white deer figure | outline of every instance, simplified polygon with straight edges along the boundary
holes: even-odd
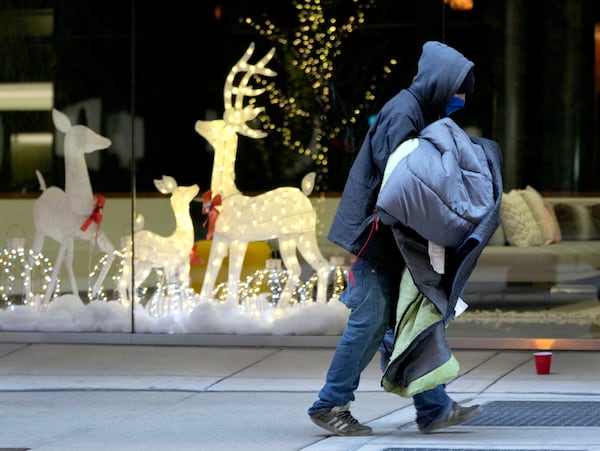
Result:
[[[179,186],[174,178],[169,176],[163,176],[162,179],[155,179],[154,184],[159,191],[164,194],[171,194],[170,202],[176,222],[176,227],[172,235],[164,236],[148,230],[134,230],[133,254],[130,239],[124,254],[128,256],[125,261],[119,289],[122,299],[134,300],[132,292],[131,279],[132,263],[134,272],[133,282],[136,287],[141,285],[149,275],[153,268],[163,268],[167,281],[177,281],[180,287],[189,287],[190,275],[190,256],[194,243],[194,228],[189,209],[190,202],[196,197],[199,191],[199,185]]]
[[[238,141],[238,133],[251,138],[264,138],[266,133],[249,127],[248,122],[255,119],[263,109],[250,105],[244,106],[244,96],[254,97],[263,93],[265,89],[253,89],[247,85],[254,76],[275,76],[275,72],[265,66],[271,59],[274,53],[274,47],[257,64],[247,64],[254,51],[253,42],[231,70],[224,85],[224,114],[221,120],[197,121],[194,129],[214,147],[214,163],[211,179],[211,193],[216,196],[220,194],[222,202],[215,225],[210,254],[200,296],[201,299],[210,299],[224,257],[229,253],[229,265],[226,302],[237,303],[240,274],[248,243],[254,241],[278,239],[281,256],[289,275],[277,307],[284,307],[290,302],[294,288],[299,283],[301,271],[297,256],[297,250],[318,274],[317,302],[326,302],[327,280],[330,267],[318,248],[316,236],[316,213],[308,197],[314,185],[314,173],[307,175],[302,183],[303,191],[294,187],[281,187],[256,196],[246,196],[239,191],[235,183],[235,164]],[[243,76],[236,87],[234,80],[240,72]]]
[[[83,125],[72,125],[68,117],[54,108],[51,115],[56,129],[64,133],[65,189],[63,190],[55,186],[47,187],[42,174],[36,171],[42,193],[34,204],[35,237],[32,247],[34,253],[41,253],[46,235],[61,244],[60,245],[50,283],[46,290],[43,301],[38,308],[48,303],[55,287],[61,266],[65,264],[70,280],[71,290],[75,295],[79,295],[73,267],[74,238],[95,242],[99,248],[109,256],[104,272],[100,274],[92,290],[92,295],[96,295],[114,258],[114,248],[105,233],[100,230],[101,210],[103,206],[103,198],[95,196],[92,190],[84,154],[107,148],[111,145],[111,141]]]

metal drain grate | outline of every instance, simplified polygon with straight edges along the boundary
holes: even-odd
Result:
[[[556,449],[551,450],[549,449],[520,449],[512,448],[508,449],[500,448],[435,448],[428,447],[424,448],[386,448],[381,451],[556,451]],[[579,450],[569,450],[572,451],[586,451],[583,449]]]
[[[544,401],[494,401],[485,405],[482,414],[463,424],[471,426],[501,426],[522,427],[531,426],[554,427],[600,427],[600,402]]]
[[[557,450],[539,449],[517,449],[513,448],[509,449],[497,448],[459,448],[434,448],[429,447],[425,448],[386,448],[381,451],[555,451]],[[569,450],[572,451],[586,451],[584,450]]]

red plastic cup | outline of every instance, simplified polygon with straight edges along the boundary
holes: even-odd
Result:
[[[534,357],[537,374],[544,375],[550,373],[551,362],[552,358],[552,352],[535,352]]]

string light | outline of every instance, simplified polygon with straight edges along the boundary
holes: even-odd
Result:
[[[99,300],[107,302],[110,301],[117,301],[121,303],[127,303],[127,299],[122,298],[118,289],[120,283],[123,277],[123,269],[125,265],[124,261],[126,257],[127,251],[124,246],[122,249],[113,251],[113,256],[111,259],[109,254],[104,254],[90,273],[88,279],[88,300]],[[94,294],[94,287],[99,275],[105,273],[104,271],[107,265],[112,265],[113,262],[116,262],[116,272],[108,278],[113,288],[109,290],[104,283],[101,283],[96,294]],[[110,269],[109,267],[106,271]]]
[[[194,290],[188,285],[182,284],[177,272],[169,279],[163,267],[153,267],[146,278],[136,285],[134,299],[136,304],[146,308],[151,317],[158,318],[167,316],[176,313],[190,313],[199,300]],[[129,266],[126,262],[127,258],[131,258],[131,252],[126,246],[121,249],[114,251],[114,259],[110,260],[108,254],[102,257],[89,276],[88,300],[115,301],[125,305],[129,304],[128,299],[124,297],[117,287],[119,287],[124,277],[132,277],[127,271]],[[109,279],[113,289],[107,289],[103,283],[95,297],[92,293],[92,285],[98,276],[111,261],[116,263],[115,273]]]
[[[287,94],[273,82],[267,85],[270,104],[280,109],[283,113],[281,123],[274,125],[266,114],[260,117],[264,129],[276,131],[281,137],[284,145],[301,155],[311,158],[317,167],[320,175],[328,174],[330,142],[340,137],[344,130],[354,126],[370,104],[374,102],[373,85],[377,79],[387,77],[397,62],[391,58],[384,67],[383,73],[378,77],[373,77],[372,84],[367,90],[358,104],[346,111],[341,112],[334,109],[333,95],[337,93],[334,78],[336,67],[336,60],[341,54],[342,41],[357,30],[359,26],[365,23],[365,12],[375,6],[375,0],[353,0],[356,11],[342,23],[335,17],[328,17],[321,0],[293,0],[293,5],[297,11],[298,27],[290,32],[279,28],[267,17],[262,24],[249,17],[245,18],[245,23],[280,48],[286,62],[291,61],[287,66],[292,78],[295,71],[305,78],[304,85],[310,87],[311,93],[305,91]],[[313,118],[313,124],[316,129],[315,142],[311,144],[295,138],[294,124],[299,118]],[[319,184],[314,188],[319,191],[326,187]]]
[[[330,258],[330,269],[328,283],[328,299],[331,300],[338,299],[345,288],[347,284],[347,278],[349,269],[346,264],[343,257],[334,256]],[[298,302],[301,303],[312,302],[316,288],[318,280],[317,274],[315,273],[298,289],[297,296]]]
[[[251,43],[241,59],[233,66],[226,79],[224,90],[224,110],[223,119],[196,122],[195,130],[215,148],[210,193],[221,198],[222,202],[216,209],[217,218],[214,229],[209,257],[199,299],[207,300],[211,297],[239,306],[240,274],[249,241],[277,240],[282,258],[288,272],[288,277],[277,302],[277,309],[281,309],[292,303],[292,296],[301,275],[297,252],[322,276],[319,286],[317,301],[325,303],[326,278],[328,269],[327,262],[320,253],[316,237],[316,212],[308,196],[313,192],[316,176],[313,171],[305,175],[300,188],[294,187],[280,187],[255,196],[248,196],[239,191],[235,182],[235,164],[238,147],[238,134],[253,138],[263,138],[266,134],[263,130],[252,128],[250,122],[262,112],[263,107],[253,107],[256,103],[255,97],[265,92],[265,88],[254,88],[250,80],[272,77],[277,74],[266,66],[274,54],[274,47],[256,63],[249,63],[254,51],[255,45]],[[229,264],[227,290],[220,288],[215,296],[215,285],[223,260],[229,253]],[[233,82],[241,77],[239,83]]]
[[[151,316],[155,318],[159,318],[175,314],[190,313],[198,302],[198,297],[192,288],[180,283],[177,277],[169,278],[166,272],[161,268],[152,268],[156,275],[155,282],[150,287],[143,285],[137,288],[137,293],[138,303],[144,306]],[[144,298],[146,301],[139,301]]]
[[[12,309],[17,305],[27,305],[40,311],[43,306],[40,298],[46,291],[52,280],[51,276],[53,268],[49,260],[40,253],[36,253],[30,249],[25,250],[24,239],[16,238],[7,239],[7,247],[3,249],[0,255],[0,306],[5,309]],[[60,291],[60,281],[57,280],[53,291],[52,298],[56,297]]]

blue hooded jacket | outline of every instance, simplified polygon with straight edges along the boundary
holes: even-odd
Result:
[[[377,232],[371,233],[376,202],[388,158],[391,152],[406,139],[416,137],[422,129],[439,118],[445,116],[445,107],[460,87],[467,75],[472,71],[474,64],[460,53],[452,48],[440,42],[430,41],[425,43],[419,60],[417,73],[409,87],[402,90],[386,103],[376,117],[367,134],[352,166],[328,235],[328,239],[353,254],[358,255],[381,267],[389,269],[400,266],[401,258],[390,227],[379,227]]]

